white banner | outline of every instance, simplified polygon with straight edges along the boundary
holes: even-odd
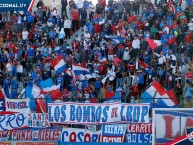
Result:
[[[48,106],[49,119],[50,123],[75,124],[99,124],[120,123],[129,123],[133,122],[138,123],[149,123],[149,104],[133,104],[113,103],[95,103],[97,104],[91,103],[81,103],[67,102],[65,103],[49,103]]]
[[[6,101],[5,105],[6,103],[6,111],[21,112],[29,113],[30,111],[29,103],[30,99],[10,99],[6,98],[5,101]]]
[[[100,137],[99,139],[101,131],[98,131],[94,132],[89,130],[77,128],[63,128],[62,131],[60,139],[61,139],[61,142],[100,142]]]
[[[176,138],[176,137],[180,137],[184,135],[186,135],[186,129],[193,126],[193,116],[192,112],[174,111],[157,111],[156,109],[155,118],[155,124],[156,134],[155,136],[158,143],[160,142],[158,141],[165,139],[172,140]]]
[[[10,130],[22,128],[27,128],[28,120],[28,115],[27,113],[23,113],[9,112],[0,112],[0,131]]]
[[[50,127],[50,124],[48,118],[48,113],[29,113],[28,126],[28,127],[39,128],[43,128]]]

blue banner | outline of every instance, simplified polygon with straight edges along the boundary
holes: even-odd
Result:
[[[127,129],[127,125],[125,124],[113,124],[111,125],[102,125],[102,142],[124,142],[125,140],[125,134]]]
[[[1,0],[0,3],[0,10],[1,12],[6,11],[31,11],[32,8],[35,1],[36,0]]]
[[[134,134],[130,133],[132,134],[127,134],[126,137],[127,143],[133,143],[131,144],[136,143],[143,143],[141,144],[148,143],[152,143],[152,134]]]

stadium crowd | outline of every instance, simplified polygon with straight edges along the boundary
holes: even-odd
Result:
[[[93,6],[92,1],[80,0],[76,3],[72,0],[61,0],[61,14],[59,14],[59,5],[54,1],[47,7],[42,0],[39,0],[36,11],[20,13],[18,12],[11,12],[8,17],[1,15],[0,29],[4,30],[6,25],[13,25],[12,29],[4,31],[3,39],[4,45],[0,50],[0,86],[6,90],[11,90],[14,95],[10,95],[10,98],[18,98],[20,92],[18,88],[20,86],[26,87],[30,82],[38,86],[41,81],[51,78],[56,85],[60,85],[60,90],[62,93],[61,101],[98,102],[103,102],[112,97],[118,88],[122,88],[121,95],[121,101],[129,103],[137,103],[140,99],[141,94],[149,87],[152,81],[157,81],[168,90],[174,89],[177,97],[181,97],[185,94],[187,101],[191,102],[193,90],[192,89],[192,73],[190,65],[193,59],[193,9],[189,3],[184,11],[181,6],[182,1],[174,0],[163,0],[153,3],[149,0],[121,0],[117,2],[112,0],[107,1],[103,0],[99,0],[97,4]],[[74,78],[68,71],[73,71],[72,64],[77,64],[85,68],[88,68],[91,74],[82,74]],[[59,56],[62,56],[67,68],[61,73],[56,73],[52,62]],[[161,45],[157,46],[153,51],[146,39],[157,40],[161,40]],[[11,24],[6,23],[5,19],[10,19]],[[75,33],[81,29],[81,34]],[[74,39],[69,43],[70,39]]]

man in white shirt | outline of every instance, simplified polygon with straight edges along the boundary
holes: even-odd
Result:
[[[66,37],[66,39],[69,38],[70,40],[70,32],[71,24],[71,20],[66,16],[64,23],[64,29]]]
[[[163,65],[166,61],[166,57],[164,56],[164,52],[162,50],[160,54],[158,54],[154,52],[154,53],[158,58],[158,63],[159,65]]]
[[[167,58],[168,60],[172,61],[176,61],[176,57],[172,52],[171,50],[170,53]]]
[[[90,39],[90,34],[89,34],[87,29],[85,29],[85,31],[84,38],[88,40]]]
[[[53,2],[49,5],[51,6],[51,10],[53,10],[53,8],[57,8],[58,5],[56,1],[55,3],[55,0],[53,0]]]
[[[189,30],[193,32],[193,17],[188,24]]]
[[[28,34],[28,32],[25,28],[22,33],[22,36],[23,44],[25,44],[27,40],[29,32]]]
[[[139,39],[135,36],[135,38],[132,42],[132,45],[133,49],[140,49],[140,43]]]
[[[12,69],[13,64],[12,64],[11,60],[8,60],[8,64],[7,62],[6,67],[7,75],[8,73],[11,78],[13,76]]]
[[[77,8],[79,13],[79,18],[81,15],[80,16],[81,13],[80,14],[81,11],[81,10],[83,7],[84,0],[78,0],[77,4]]]
[[[169,27],[165,24],[163,31],[164,32],[167,34],[169,34]]]
[[[18,64],[16,68],[18,81],[21,82],[21,79],[23,71],[23,67],[20,62],[19,60],[18,63]]]

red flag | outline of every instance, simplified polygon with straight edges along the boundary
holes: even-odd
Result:
[[[167,94],[170,98],[175,104],[178,104],[178,101],[175,94],[173,90],[169,90],[171,91],[167,91]]]
[[[151,85],[156,88],[156,89],[159,93],[162,97],[167,91],[166,92],[165,88],[162,87],[159,82],[156,81]]]
[[[146,40],[152,51],[154,51],[158,46],[162,44],[161,41],[161,40],[147,39]]]
[[[50,95],[53,101],[57,100],[62,98],[63,94],[62,93],[59,89],[57,89],[52,91],[51,90]]]
[[[44,95],[46,94],[42,93],[40,95],[36,100],[36,113],[45,113],[46,111],[46,107],[45,96]]]
[[[140,65],[144,68],[148,68],[150,66],[148,64],[144,62],[139,60]]]
[[[5,90],[1,89],[0,92],[0,99],[4,99],[5,98],[4,93],[3,91]]]

